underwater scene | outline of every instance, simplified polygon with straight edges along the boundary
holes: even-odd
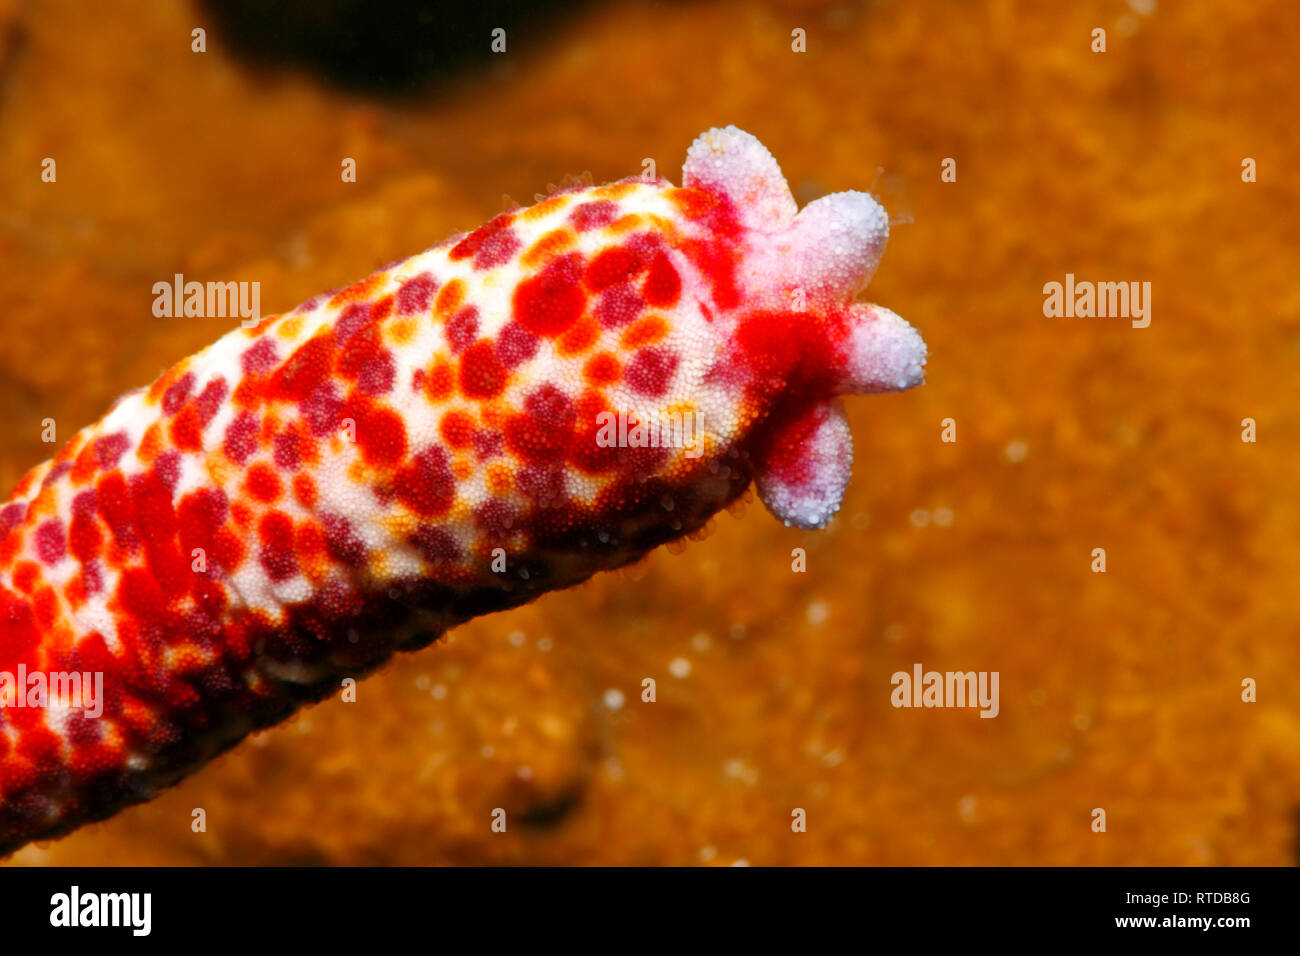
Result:
[[[6,865],[1294,866],[1300,859],[1300,499],[1289,477],[1300,471],[1300,186],[1295,105],[1300,8],[1290,3],[735,0],[503,3],[0,0],[0,850]]]

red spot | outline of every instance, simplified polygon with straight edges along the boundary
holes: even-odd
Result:
[[[720,310],[734,309],[741,301],[736,279],[736,257],[734,251],[725,243],[713,241],[687,240],[681,245],[681,249],[710,284],[714,303]]]
[[[285,580],[293,576],[299,570],[293,547],[294,538],[292,521],[284,512],[272,511],[264,516],[259,523],[258,534],[262,546],[258,558],[271,580],[276,582]]]
[[[492,398],[500,394],[504,389],[507,377],[507,371],[498,357],[493,343],[487,339],[481,339],[466,350],[461,360],[459,370],[459,381],[461,390],[466,396],[482,399]]]
[[[92,561],[100,552],[102,545],[102,535],[96,515],[97,507],[96,495],[94,491],[85,491],[74,497],[72,510],[73,516],[69,531],[69,549],[74,557],[83,564]]]
[[[101,468],[106,469],[115,468],[123,454],[127,451],[130,443],[127,434],[123,432],[118,432],[100,438],[95,441],[95,452]]]
[[[533,357],[539,348],[540,340],[517,323],[512,321],[503,328],[497,338],[496,351],[501,363],[507,368],[514,368]]]
[[[48,566],[55,565],[65,557],[67,552],[67,539],[62,522],[56,518],[51,518],[38,525],[35,534],[35,542],[36,552],[41,561]]]
[[[272,390],[288,400],[299,401],[308,397],[327,377],[333,369],[335,346],[334,336],[327,332],[315,336],[292,353],[272,378]]]
[[[125,610],[139,622],[162,622],[167,612],[167,603],[156,579],[146,568],[132,568],[123,572],[116,596]]]
[[[249,494],[254,498],[261,501],[270,503],[279,499],[283,492],[283,485],[277,473],[269,466],[264,463],[257,463],[249,469],[245,484]]]
[[[315,483],[309,475],[299,474],[293,478],[293,489],[296,500],[306,509],[314,509],[317,499],[317,491]]]
[[[602,444],[600,440],[602,430],[602,413],[613,414],[600,394],[589,390],[576,402],[576,427],[569,451],[568,460],[581,470],[590,474],[599,474],[617,468],[620,450],[615,443]]]
[[[445,531],[430,525],[420,525],[411,539],[412,543],[430,563],[439,564],[457,560],[461,557],[461,550],[453,537]]]
[[[586,305],[586,297],[579,285],[583,269],[583,259],[580,253],[572,253],[556,259],[540,273],[520,283],[515,291],[513,303],[515,317],[525,329],[537,335],[554,337],[562,333],[580,317]]]
[[[39,575],[39,566],[33,562],[23,561],[15,568],[13,579],[16,586],[25,593],[30,593],[35,586]]]
[[[355,381],[359,390],[367,394],[383,394],[391,389],[395,378],[395,360],[390,351],[384,347],[377,326],[370,326],[358,334],[348,344],[338,364],[338,372]]]
[[[486,460],[500,455],[504,444],[504,439],[501,432],[481,429],[474,432],[473,443],[476,454],[480,460]]]
[[[201,488],[183,497],[177,505],[177,523],[180,546],[187,554],[192,554],[195,549],[201,549],[216,560],[221,549],[218,544],[218,533],[224,525],[228,512],[227,498],[221,491],[213,488]],[[231,565],[222,560],[217,560],[220,565],[229,569]]]
[[[654,397],[663,395],[680,360],[677,355],[661,347],[643,349],[637,352],[629,363],[624,376],[629,387],[636,391]]]
[[[271,338],[263,337],[243,353],[240,360],[242,372],[246,375],[257,375],[269,373],[275,366],[279,358],[275,343]]]
[[[475,429],[474,420],[464,412],[458,411],[451,411],[442,418],[440,425],[440,433],[444,440],[454,448],[467,448],[473,440]]]
[[[396,492],[399,499],[417,514],[424,516],[438,516],[449,510],[455,498],[455,479],[450,469],[446,451],[439,446],[432,446],[415,455],[413,461],[396,476]]]
[[[202,448],[202,428],[196,408],[192,405],[188,405],[173,419],[170,429],[172,441],[179,449],[187,451],[195,451]]]
[[[483,270],[495,267],[508,262],[521,245],[513,230],[504,229],[483,240],[475,255],[473,264],[476,269]]]
[[[224,379],[219,376],[210,381],[193,403],[201,425],[206,426],[216,414],[229,391],[228,385]]]
[[[659,252],[652,259],[643,289],[643,296],[650,305],[661,307],[670,307],[678,301],[681,291],[681,279],[664,252]]]
[[[409,279],[400,286],[396,295],[396,308],[397,314],[402,315],[425,311],[428,307],[431,296],[437,291],[438,284],[431,274],[426,272]]]
[[[456,313],[448,323],[446,330],[447,339],[454,354],[459,354],[469,347],[477,338],[478,322],[478,309],[473,306],[467,306]]]
[[[489,542],[498,542],[507,538],[517,517],[515,510],[504,502],[493,498],[477,506],[474,511],[475,524]]]
[[[587,287],[595,291],[600,291],[614,284],[628,279],[637,272],[637,261],[629,251],[622,247],[611,247],[602,251],[593,258],[585,271],[584,282]]]
[[[607,225],[615,220],[618,214],[618,205],[610,200],[599,200],[592,202],[584,203],[576,207],[570,217],[575,229],[580,232]]]
[[[645,303],[640,294],[627,282],[608,289],[600,295],[593,312],[605,328],[615,328],[628,324],[640,315],[645,307]]]
[[[175,449],[162,454],[156,459],[153,468],[159,479],[170,490],[174,490],[180,474],[180,454]]]
[[[405,455],[407,438],[404,424],[400,416],[390,409],[359,397],[350,400],[345,409],[345,416],[354,419],[356,443],[364,460],[373,465],[394,465]]]
[[[130,503],[125,479],[121,472],[113,471],[102,477],[96,486],[98,508],[101,516],[112,532],[117,543],[132,550],[140,544],[133,525]]]
[[[335,323],[333,331],[339,346],[346,345],[353,336],[364,327],[371,323],[372,317],[372,310],[369,302],[355,302],[348,305],[343,309]]]
[[[456,261],[475,256],[482,245],[496,234],[508,228],[513,221],[514,217],[512,213],[503,213],[468,235],[450,250],[448,254],[449,258]]]
[[[337,430],[342,417],[343,401],[339,396],[333,383],[325,382],[318,386],[301,406],[304,417],[313,436],[321,436]]]
[[[297,470],[301,463],[300,438],[299,432],[290,426],[275,437],[273,445],[273,460],[278,467],[291,472]]]
[[[257,449],[258,420],[251,412],[242,412],[228,425],[223,444],[223,452],[233,461],[242,465]]]
[[[516,475],[516,486],[522,494],[539,505],[546,506],[559,500],[563,493],[564,487],[563,470],[555,464],[530,464],[520,468]]]
[[[26,505],[22,502],[12,502],[0,508],[0,538],[4,537],[15,527],[20,523],[26,512]]]
[[[505,437],[507,446],[519,457],[535,461],[552,461],[562,457],[571,442],[577,412],[569,398],[552,384],[546,384],[530,393],[524,403],[524,412],[510,416],[506,424]]]
[[[584,368],[584,375],[589,383],[596,386],[603,386],[613,384],[620,380],[622,372],[621,365],[616,357],[607,352],[603,352],[589,359]]]
[[[163,397],[161,405],[164,414],[171,416],[176,414],[188,398],[195,382],[194,372],[186,372],[183,376],[167,389]]]
[[[150,571],[163,590],[171,597],[184,593],[188,585],[186,578],[190,567],[182,557],[177,546],[177,528],[176,517],[170,493],[154,473],[132,476],[130,487],[135,524],[146,552]]]
[[[342,517],[331,513],[321,514],[320,521],[326,535],[326,547],[330,554],[336,561],[349,567],[359,567],[365,559],[366,551],[364,544],[354,533],[348,521]]]

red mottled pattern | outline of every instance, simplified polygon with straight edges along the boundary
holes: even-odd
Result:
[[[779,518],[811,528],[833,515],[847,477],[847,436],[836,430],[838,394],[910,387],[918,382],[925,352],[914,332],[886,310],[853,303],[885,241],[875,208],[844,199],[832,216],[816,203],[798,215],[775,163],[755,139],[730,127],[705,133],[689,153],[683,187],[642,179],[564,191],[248,329],[237,329],[120,402],[22,480],[0,512],[0,674],[102,674],[102,713],[63,694],[31,707],[9,699],[0,711],[0,851],[70,830],[152,796],[249,734],[381,664],[397,650],[421,647],[457,624],[637,560],[657,545],[695,531],[758,477],[760,493]],[[636,423],[695,422],[690,443],[637,437]],[[608,441],[605,412],[632,423],[622,442]]]

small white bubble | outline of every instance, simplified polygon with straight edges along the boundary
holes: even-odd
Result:
[[[968,795],[961,798],[958,802],[958,813],[961,820],[966,823],[972,823],[975,819],[977,802],[975,797]]]
[[[711,638],[706,632],[699,632],[692,637],[690,643],[692,649],[698,653],[702,653],[708,650],[711,646]]]
[[[445,699],[447,695],[447,687],[442,683],[434,685],[430,690],[430,693],[433,698],[439,700]]]
[[[1028,451],[1028,444],[1019,438],[1009,443],[1004,450],[1004,454],[1007,459],[1012,462],[1021,462],[1026,458]]]
[[[700,849],[698,854],[699,858],[702,862],[710,862],[716,858],[717,854],[716,848],[712,846],[707,846]]]
[[[527,781],[533,779],[534,773],[531,767],[525,765],[517,768],[516,775],[518,779]]]
[[[484,745],[481,750],[482,757],[491,759],[494,755],[496,749],[491,745]]]
[[[427,691],[430,686],[430,678],[426,675],[421,675],[415,679],[415,684],[416,688],[421,691]]]
[[[619,690],[615,688],[610,688],[605,691],[603,695],[603,702],[605,707],[611,711],[616,711],[622,708],[625,702],[624,694]]]
[[[683,657],[675,657],[668,665],[669,671],[674,678],[683,679],[690,675],[692,668],[690,660]]]
[[[508,643],[515,647],[522,647],[526,640],[525,635],[522,631],[516,630],[510,633],[507,638]]]
[[[946,507],[936,508],[933,514],[933,519],[935,524],[940,527],[950,527],[954,519],[954,514],[952,509]]]
[[[929,525],[931,516],[929,511],[925,509],[916,509],[911,513],[910,518],[911,523],[916,527],[923,528]]]
[[[741,858],[734,861],[731,865],[733,867],[749,867],[750,865],[748,861],[743,858]]]
[[[542,652],[549,652],[552,648],[552,640],[549,638],[542,638],[537,641],[538,650]]]
[[[829,615],[829,605],[824,601],[817,600],[810,603],[806,610],[806,617],[809,623],[815,626],[820,625],[825,622]]]

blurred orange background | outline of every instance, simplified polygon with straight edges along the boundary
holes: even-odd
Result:
[[[378,95],[237,54],[209,4],[0,0],[0,482],[7,487],[54,450],[39,439],[47,416],[67,438],[113,400],[224,333],[229,321],[153,317],[151,284],[173,276],[261,281],[263,312],[277,312],[480,222],[574,173],[606,181],[640,172],[645,157],[676,182],[687,145],[705,127],[733,123],[757,135],[778,158],[801,203],[833,190],[875,188],[899,222],[867,296],[910,319],[930,344],[928,384],[915,392],[850,401],[858,461],[842,514],[824,533],[786,530],[756,502],[717,519],[708,537],[512,612],[480,619],[360,684],[357,703],[326,702],[249,741],[152,803],[9,859],[11,864],[427,863],[874,864],[1293,864],[1300,849],[1300,696],[1297,364],[1300,360],[1300,125],[1294,120],[1300,7],[1290,3],[1093,2],[645,3],[559,5],[507,46],[429,84]],[[918,662],[931,669],[999,671],[1002,712],[990,721],[969,710],[894,710],[889,676]],[[1152,283],[1152,323],[1043,317],[1043,285],[1065,277]],[[57,184],[40,181],[42,158],[57,158]],[[207,28],[207,53],[191,52],[191,30]],[[356,159],[358,182],[340,182],[342,158]],[[791,549],[807,549],[807,573],[791,572]],[[490,832],[495,807],[508,810],[508,832]],[[644,677],[659,682],[655,704],[639,699]],[[1106,549],[1107,573],[1092,573],[1093,548]],[[807,811],[807,833],[791,832],[793,809]],[[1257,422],[1258,442],[1242,442],[1242,419]],[[1244,678],[1257,681],[1258,702],[1241,701]],[[189,828],[195,807],[207,811],[206,833]],[[943,419],[955,419],[957,442],[940,441]],[[943,159],[956,159],[957,181],[941,182]],[[1244,158],[1256,160],[1258,182],[1242,182]],[[1106,30],[1107,52],[1092,52],[1094,28]],[[791,51],[793,29],[806,31],[806,53]],[[1092,831],[1093,809],[1106,810],[1106,833]]]

